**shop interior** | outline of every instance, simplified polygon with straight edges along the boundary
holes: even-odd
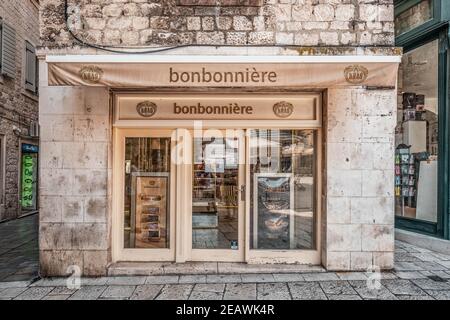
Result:
[[[239,162],[238,147],[239,140],[235,138],[194,138],[194,147],[193,178],[192,212],[192,249],[238,249],[238,228]]]
[[[432,222],[437,222],[438,150],[438,39],[404,54],[400,68],[399,83],[399,97],[396,132],[395,181],[396,215],[404,217]]]

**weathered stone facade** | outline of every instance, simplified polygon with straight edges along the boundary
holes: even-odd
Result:
[[[186,6],[175,0],[162,1],[158,0],[87,0],[75,1],[69,0],[69,27],[81,39],[89,43],[106,45],[146,46],[201,44],[206,45],[257,45],[346,46],[381,46],[394,45],[393,0],[261,0],[262,6],[235,6],[231,5],[217,6],[208,5],[204,6]],[[66,46],[74,43],[66,27],[64,16],[64,0],[43,0],[42,4],[41,17],[41,38],[44,46],[54,47]],[[254,0],[250,3],[257,4]]]
[[[41,156],[40,167],[42,179],[40,187],[40,209],[42,213],[40,221],[40,247],[41,271],[43,275],[65,274],[69,265],[78,265],[84,274],[93,275],[105,274],[108,257],[110,222],[108,195],[108,178],[111,174],[109,167],[110,163],[108,159],[111,140],[111,129],[108,91],[104,89],[90,89],[66,87],[62,89],[45,87],[45,83],[41,83],[40,113],[41,121]]]
[[[45,275],[64,274],[70,265],[79,265],[87,276],[105,274],[110,261],[111,235],[111,209],[112,201],[110,189],[111,179],[111,124],[107,90],[99,88],[42,87],[42,92],[40,116],[42,129],[41,140],[42,149],[41,170],[41,222],[40,226],[41,272]],[[392,91],[368,91],[364,89],[330,89],[326,94],[327,105],[324,125],[325,139],[326,184],[323,191],[327,199],[322,218],[323,227],[322,250],[324,265],[330,270],[365,270],[373,264],[382,268],[391,268],[393,264],[394,236],[393,178],[395,110],[396,94]]]
[[[324,265],[330,270],[365,270],[372,265],[382,268],[391,268],[393,264],[394,238],[394,199],[393,195],[394,185],[394,131],[396,120],[395,106],[396,100],[396,91],[369,91],[362,89],[328,90],[328,101],[326,117],[326,134],[327,194],[325,239],[323,252],[327,254],[323,259]]]
[[[0,132],[6,145],[2,152],[6,152],[4,167],[4,179],[4,187],[0,196],[1,200],[0,221],[16,218],[20,214],[19,197],[20,142],[29,135],[30,122],[38,122],[38,99],[36,95],[26,90],[24,77],[25,63],[24,59],[25,53],[25,40],[37,46],[39,42],[39,14],[37,2],[33,0],[20,1],[12,0],[1,0],[0,5],[0,18],[16,30],[16,73],[14,79],[0,75]]]
[[[178,49],[170,54],[211,55],[391,55],[400,53],[393,46],[394,40],[392,0],[267,0],[253,6],[188,6],[177,1],[127,0],[85,0],[70,2],[69,25],[79,38],[97,45],[146,46],[157,47],[184,44],[194,45]],[[40,110],[42,131],[40,248],[41,252],[41,273],[46,276],[66,274],[68,266],[77,265],[85,275],[105,275],[111,262],[112,220],[112,127],[108,91],[100,88],[48,87],[47,64],[41,60],[41,105]],[[330,270],[366,270],[374,265],[383,269],[392,268],[394,244],[394,207],[393,203],[394,131],[396,120],[396,93],[394,89],[365,88],[356,86],[345,88],[322,88],[325,98],[323,131],[324,137],[323,206],[321,232],[322,264]],[[97,54],[103,51],[84,47],[72,39],[65,26],[63,0],[43,0],[41,12],[41,25],[42,55],[63,54]],[[256,45],[243,51],[239,46]]]

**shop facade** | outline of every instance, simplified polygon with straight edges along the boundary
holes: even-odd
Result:
[[[448,62],[450,5],[449,1],[397,1],[395,10],[396,20],[396,44],[405,48],[399,75],[399,96],[396,135],[396,224],[398,228],[449,240],[449,186],[448,182],[449,172],[449,133]]]
[[[394,151],[397,71],[401,52],[391,44],[379,48],[278,46],[260,42],[257,46],[215,46],[216,37],[211,46],[189,46],[167,54],[107,54],[98,48],[64,49],[44,48],[41,52],[41,88],[40,235],[41,275],[64,275],[75,266],[85,275],[104,275],[132,265],[154,265],[165,268],[187,263],[194,268],[207,268],[205,263],[292,264],[322,265],[329,270],[349,270],[388,269],[393,267],[394,235]],[[253,26],[265,10],[295,10],[293,5],[253,5],[247,6],[219,6],[219,10],[254,10]],[[327,21],[336,20],[337,4],[327,4],[326,10],[333,10]],[[209,12],[204,6],[191,6],[200,12]],[[363,10],[359,7],[348,8],[352,13]]]

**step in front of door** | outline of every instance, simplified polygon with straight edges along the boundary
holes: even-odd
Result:
[[[302,273],[323,272],[327,271],[322,266],[314,265],[290,264],[255,264],[239,263],[217,262],[193,262],[181,263],[159,262],[119,262],[111,265],[108,270],[108,275],[113,276],[120,276],[139,275],[143,276],[156,275],[192,275],[196,274],[200,275],[205,274],[255,274],[278,273]]]

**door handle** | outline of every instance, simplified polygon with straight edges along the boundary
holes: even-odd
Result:
[[[241,201],[245,201],[246,195],[246,187],[245,185],[241,185],[240,187],[240,191]]]

